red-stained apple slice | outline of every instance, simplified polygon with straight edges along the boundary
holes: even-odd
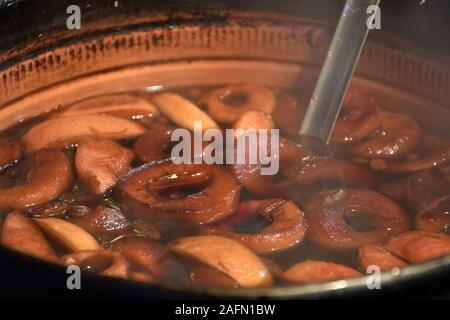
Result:
[[[120,178],[128,172],[131,163],[134,157],[133,151],[123,147],[114,141],[108,140],[89,140],[80,143],[77,149],[75,160],[75,165],[78,176],[81,182],[97,195],[101,195],[113,187]]]
[[[367,270],[371,266],[378,266],[382,271],[387,270],[394,268],[399,268],[405,266],[406,262],[400,259],[383,248],[377,245],[371,244],[359,248],[357,257],[361,270]]]
[[[88,139],[103,139],[118,140],[134,138],[141,135],[145,132],[145,128],[130,120],[106,115],[85,115],[81,116],[73,116],[52,118],[38,124],[33,127],[22,136],[21,141],[27,154],[44,148],[61,148],[75,144]]]
[[[47,260],[56,260],[56,254],[46,239],[44,235],[34,223],[32,219],[26,217],[18,211],[13,212],[8,214],[4,220],[3,227],[1,234],[1,243],[5,246],[26,254]]]
[[[275,124],[272,116],[261,111],[257,110],[252,110],[242,114],[234,124],[235,133],[236,139],[241,134],[247,131],[254,130],[257,132],[262,129],[266,129],[268,133],[269,130],[275,128]],[[242,132],[237,132],[238,128],[242,130]]]
[[[304,284],[314,283],[344,279],[353,277],[357,277],[361,275],[358,271],[346,266],[329,262],[309,260],[297,263],[284,272],[283,277],[286,280],[290,282]]]
[[[271,275],[267,267],[259,257],[248,248],[233,240],[227,238],[216,236],[190,236],[177,239],[169,245],[169,249],[177,253],[196,260],[217,269],[231,277],[243,287],[250,288],[270,285],[273,280]]]
[[[405,233],[399,234],[391,237],[388,243],[383,247],[388,251],[410,262],[421,262],[442,256],[450,254],[450,236],[440,233],[436,233],[421,231],[413,231]]]

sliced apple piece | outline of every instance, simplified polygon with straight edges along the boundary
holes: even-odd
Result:
[[[128,172],[131,163],[134,157],[133,151],[123,147],[117,143],[110,140],[89,140],[80,143],[77,149],[75,159],[75,165],[78,176],[81,182],[87,186],[92,192],[98,195],[102,194],[112,188],[121,177]]]
[[[307,260],[295,264],[283,273],[282,278],[290,282],[304,284],[316,283],[321,282],[338,280],[361,276],[361,273],[349,267],[339,264],[323,261]]]
[[[51,261],[56,260],[56,255],[54,251],[39,228],[35,224],[32,219],[25,216],[18,211],[15,211],[8,214],[4,220],[3,227],[1,234],[1,243],[5,246],[26,254]]]
[[[153,97],[153,101],[157,106],[163,115],[176,124],[189,130],[194,131],[194,121],[200,121],[202,125],[202,129],[205,130],[212,128],[220,128],[218,124],[206,113],[193,103],[181,96],[170,92],[158,93]]]
[[[221,272],[214,268],[201,265],[203,266],[198,266],[191,269],[189,273],[189,276],[192,282],[192,283],[205,287],[215,287],[230,288],[234,288],[238,287],[238,283],[233,279],[227,275]]]
[[[184,267],[170,255],[167,246],[155,241],[138,237],[125,237],[113,242],[111,249],[121,253],[131,264],[139,270],[149,271],[154,279],[161,283],[167,283],[176,281],[181,284],[189,281]]]
[[[44,148],[62,148],[89,139],[105,139],[118,140],[134,138],[145,133],[145,128],[130,120],[107,115],[84,115],[82,116],[72,116],[52,118],[42,122],[33,127],[22,136],[21,141],[27,154]]]
[[[126,259],[119,253],[108,250],[92,251],[94,250],[85,250],[67,254],[60,258],[59,262],[65,266],[78,265],[83,270],[87,270],[107,276],[127,279],[130,265]]]
[[[273,281],[272,277],[267,267],[259,257],[248,248],[233,240],[227,238],[216,236],[190,236],[177,239],[169,245],[169,249],[177,253],[199,261],[216,269],[226,274],[238,282],[240,286],[248,288],[270,285]]]
[[[435,233],[423,231],[412,231],[400,234],[391,237],[388,242],[384,247],[389,252],[409,262],[421,262],[446,255],[450,254],[450,236],[440,233]]]
[[[50,237],[67,249],[73,252],[84,250],[99,250],[102,248],[99,244],[91,235],[81,228],[76,225],[64,220],[56,218],[35,218],[34,220],[41,229]]]
[[[98,239],[111,240],[115,238],[131,232],[130,223],[124,215],[119,210],[105,206],[99,205],[93,212],[78,218],[72,220],[75,224],[87,231],[90,234]]]
[[[275,128],[275,124],[272,116],[261,111],[257,110],[251,110],[241,115],[238,119],[234,124],[235,134],[236,139],[243,133],[247,131],[254,130],[257,132],[262,129],[266,129],[268,133],[269,130]],[[237,131],[240,128],[242,132]]]
[[[78,102],[72,105],[68,108],[54,115],[55,117],[78,116],[96,114],[105,114],[130,119],[137,119],[154,117],[160,114],[158,108],[146,99],[140,97],[124,94],[115,94],[113,95],[106,95],[89,98]]]
[[[71,164],[66,155],[61,150],[48,149],[44,149],[39,151],[34,155],[32,167],[28,174],[25,182],[16,184],[10,188],[4,188],[0,189],[0,212],[7,212],[13,210],[23,210],[38,205],[44,204],[55,198],[66,191],[72,186],[73,180],[73,176]]]
[[[380,246],[374,244],[370,244],[359,248],[358,250],[357,257],[361,270],[367,270],[370,266],[374,265],[379,267],[381,271],[389,270],[393,268],[399,268],[405,266],[406,262],[397,257],[386,250]]]

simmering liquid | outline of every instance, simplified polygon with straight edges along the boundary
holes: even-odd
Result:
[[[409,115],[390,112],[366,93],[350,87],[330,145],[332,156],[319,155],[301,145],[297,135],[306,107],[303,97],[253,84],[216,87],[185,88],[169,92],[133,92],[94,97],[73,102],[0,134],[0,212],[2,245],[60,265],[78,264],[85,271],[137,281],[185,286],[256,287],[306,284],[355,277],[365,274],[368,266],[377,266],[382,271],[450,254],[449,177],[450,139],[427,131]],[[239,149],[239,132],[249,133],[246,148]],[[263,168],[275,169],[274,174],[263,174]]]

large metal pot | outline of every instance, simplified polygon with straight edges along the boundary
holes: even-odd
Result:
[[[68,1],[2,1],[0,5],[0,125],[2,131],[21,120],[29,119],[49,110],[61,103],[84,98],[95,94],[149,88],[245,82],[255,82],[282,89],[294,86],[303,92],[306,100],[310,95],[327,50],[342,3],[337,1],[285,1],[281,4],[274,1],[165,1],[157,2],[125,1],[77,1],[82,13],[82,29],[69,31],[66,26]],[[356,86],[364,86],[384,106],[412,114],[425,125],[450,136],[450,58],[448,45],[438,37],[422,38],[422,31],[409,38],[402,33],[403,23],[394,19],[395,14],[403,20],[409,11],[412,18],[418,13],[401,1],[395,5],[381,7],[387,30],[374,31],[363,52],[354,81]],[[0,247],[0,283],[2,288],[0,296],[29,295],[78,296],[83,295],[133,297],[284,297],[293,298],[375,294],[367,289],[366,278],[304,286],[257,289],[183,289],[174,284],[170,287],[145,285],[92,275],[85,275],[84,288],[80,293],[67,291],[65,269],[44,263]],[[440,285],[450,278],[450,256],[410,267],[394,273],[383,273],[381,295],[413,289],[438,291]],[[435,18],[434,28],[447,26]],[[397,30],[400,34],[393,34],[388,30]],[[445,40],[445,30],[439,30]]]

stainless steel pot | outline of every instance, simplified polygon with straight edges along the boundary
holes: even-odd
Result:
[[[334,2],[330,8],[321,7],[324,2],[288,1],[281,7],[273,1],[224,2],[171,1],[144,3],[137,1],[79,1],[82,15],[82,29],[69,31],[65,26],[67,1],[49,1],[6,1],[0,8],[0,15],[6,22],[0,31],[0,128],[4,130],[21,121],[37,116],[65,102],[81,99],[96,94],[147,88],[151,90],[161,86],[168,88],[173,87],[245,82],[255,82],[281,89],[295,87],[309,97],[327,50],[341,3]],[[373,32],[363,52],[354,81],[355,86],[363,86],[385,107],[411,114],[425,126],[450,136],[450,56],[445,45],[394,35],[383,30]],[[313,285],[262,289],[206,289],[150,286],[87,274],[88,287],[98,295],[172,297],[193,296],[224,297],[312,297],[371,294],[366,286],[367,277]],[[15,288],[28,285],[29,293],[41,292],[43,285],[56,292],[65,290],[65,270],[10,251],[0,247],[1,280]],[[394,273],[383,273],[382,283],[386,293],[413,287],[426,288],[450,277],[450,257],[445,257],[422,264],[410,266]],[[424,49],[423,43],[434,47]],[[26,273],[32,268],[33,274]]]

